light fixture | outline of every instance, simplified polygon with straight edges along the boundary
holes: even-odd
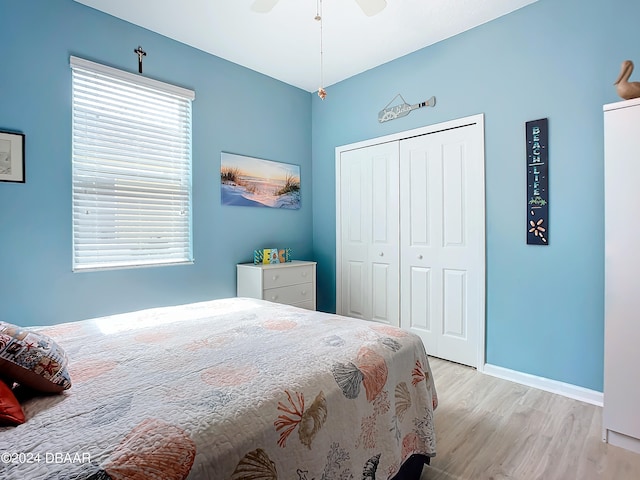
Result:
[[[323,101],[327,95],[327,94],[323,86],[324,84],[323,58],[323,30],[322,7],[322,0],[317,0],[317,9],[316,13],[315,20],[319,22],[320,26],[320,86],[317,92],[318,95]]]

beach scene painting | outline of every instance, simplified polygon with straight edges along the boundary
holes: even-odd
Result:
[[[231,153],[221,152],[221,201],[223,205],[263,207],[289,209],[299,209],[301,204],[300,187],[300,167],[296,165],[266,160]]]

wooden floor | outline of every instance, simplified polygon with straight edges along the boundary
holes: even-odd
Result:
[[[501,480],[506,479],[529,480],[569,480],[573,479],[640,480],[640,455],[601,442],[602,408],[483,374],[471,368],[430,357],[430,361],[440,403],[435,413],[437,454],[423,470],[421,480]]]

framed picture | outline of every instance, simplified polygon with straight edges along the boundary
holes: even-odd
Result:
[[[300,209],[301,202],[300,181],[300,166],[223,152],[221,152],[221,205],[261,207],[288,209]]]
[[[11,132],[0,131],[0,181],[25,183],[25,175],[24,168],[25,164],[24,155],[24,150],[25,138],[24,134]]]

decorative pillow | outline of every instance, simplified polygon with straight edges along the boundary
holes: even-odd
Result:
[[[65,352],[58,346],[54,340],[43,334],[21,328],[5,322],[0,322],[0,370],[3,376],[23,386],[44,392],[58,393],[71,387],[71,381],[67,368],[68,360]]]
[[[18,425],[25,422],[25,417],[21,407],[10,387],[0,380],[0,426]]]

